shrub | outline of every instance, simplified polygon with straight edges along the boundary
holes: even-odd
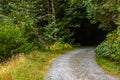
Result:
[[[50,46],[50,50],[63,50],[64,48],[64,47],[63,43],[59,42],[55,42],[54,44]]]
[[[11,25],[0,26],[0,59],[1,61],[6,59],[7,58],[11,57],[12,55],[18,53],[25,52],[31,49],[32,44],[28,43],[26,39],[27,38],[24,38],[23,34],[24,30],[23,32],[20,28],[14,26],[16,25],[13,24]]]
[[[99,57],[107,59],[111,61],[115,61],[116,63],[120,63],[120,30],[118,27],[118,29],[108,34],[106,40],[101,43],[96,49],[96,55],[99,59]]]
[[[56,42],[52,45],[44,47],[46,48],[44,49],[53,51],[57,50],[60,50],[69,49],[73,47],[71,45],[67,43]]]
[[[73,47],[69,44],[67,43],[66,43],[64,45],[64,49],[68,49]]]

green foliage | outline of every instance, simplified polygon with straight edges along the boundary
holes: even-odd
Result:
[[[120,63],[120,30],[118,27],[118,29],[108,34],[106,40],[99,45],[96,49],[96,56],[99,57],[105,58],[111,61],[115,61],[116,63]]]
[[[54,44],[49,46],[45,46],[45,50],[57,51],[58,49],[58,51],[61,50],[71,49],[72,47],[73,46],[67,43],[55,42]]]
[[[62,43],[67,42],[71,43],[72,41],[73,40],[69,38],[72,36],[73,36],[73,32],[71,32],[69,28],[65,28],[63,23],[61,22],[60,22],[57,24],[56,25],[54,28],[53,23],[54,25],[53,21],[52,23],[47,25],[47,26],[42,29],[44,29],[43,32],[44,30],[42,37],[42,39],[45,41],[42,43],[46,43],[43,45],[50,45],[54,43],[55,42],[61,42]]]
[[[15,1],[10,1],[8,4],[8,6],[11,8],[8,8],[10,12],[8,15],[16,25],[18,27],[24,31],[23,34],[25,38],[26,36],[26,38],[29,43],[33,43],[33,49],[34,47],[36,48],[40,48],[41,44],[40,46],[40,40],[38,36],[39,36],[38,31],[38,27],[37,29],[35,25],[36,19],[35,17],[36,13],[34,13],[35,9],[35,5],[36,7],[35,3],[38,1],[35,1],[31,2],[31,0],[27,1],[28,0],[16,0],[18,1],[13,2]]]
[[[74,40],[74,33],[78,33],[76,32],[75,32],[80,26],[86,24],[86,22],[85,21],[89,19],[92,23],[100,23],[99,27],[105,30],[111,30],[111,31],[117,28],[117,26],[120,26],[120,14],[119,16],[120,10],[119,1],[117,0],[69,0],[56,0],[52,3],[53,0],[34,0],[36,1],[30,0],[1,0],[0,3],[1,8],[0,9],[0,18],[1,18],[0,22],[0,26],[3,27],[8,26],[5,28],[12,28],[10,29],[14,31],[12,32],[9,38],[15,39],[19,37],[23,39],[21,43],[24,45],[24,43],[32,43],[34,48],[40,49],[47,45],[51,50],[51,48],[56,50],[60,48],[60,49],[64,49],[65,47],[63,43],[72,43]],[[117,49],[113,51],[110,49],[114,48],[110,46],[113,46],[119,48],[119,40],[118,36],[119,29],[108,35],[106,40],[102,43],[102,47],[97,50],[101,49],[100,53],[98,53],[103,55],[103,53],[107,50],[111,50],[111,52],[106,53],[105,57],[113,59],[115,58],[111,58],[111,56],[116,58],[114,59],[118,61],[118,56],[116,57],[113,54]],[[15,38],[12,38],[12,35],[16,36],[12,33],[15,33],[19,35]],[[8,32],[4,32],[7,38],[9,33]],[[3,19],[3,17],[7,17]],[[114,38],[116,39],[114,42]],[[17,32],[16,30],[18,30],[18,33]],[[14,42],[14,41],[15,40],[11,41]],[[2,31],[1,34],[2,36]],[[118,54],[120,53],[115,53]]]
[[[119,16],[118,18],[120,11],[119,10],[120,6],[119,8],[120,5],[118,0],[101,0],[103,1],[95,0],[86,0],[85,3],[87,11],[88,15],[87,13],[88,16],[87,17],[92,20],[90,21],[93,23],[100,22],[99,28],[103,28],[101,29],[111,31],[115,29],[116,29],[117,25],[118,27],[116,20],[118,20]],[[118,22],[119,24],[119,21]]]
[[[80,2],[79,4],[77,4],[67,5],[70,7],[66,8],[66,14],[65,15],[67,16],[65,16],[67,20],[68,24],[67,22],[67,26],[75,28],[79,28],[81,24],[80,22],[84,19],[86,18],[86,11],[85,6],[81,6]]]
[[[59,42],[55,42],[54,44],[50,46],[50,50],[63,50],[64,49],[64,45],[63,44]]]
[[[9,58],[10,57],[14,54],[21,53],[22,52],[26,52],[30,50],[32,46],[33,45],[27,42],[27,38],[24,37],[23,32],[25,31],[22,30],[14,24],[10,23],[12,24],[10,25],[11,24],[7,25],[2,26],[4,25],[1,26],[0,24],[0,58],[1,62],[3,60],[5,60],[5,58]]]

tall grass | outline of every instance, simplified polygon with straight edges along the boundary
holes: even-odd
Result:
[[[19,54],[21,55],[17,55],[13,57],[8,61],[0,64],[0,80],[14,80],[12,74],[14,72],[19,68],[23,67],[25,65],[26,59],[24,54]]]
[[[70,51],[68,50],[64,50],[54,52],[48,51],[33,51],[29,54],[25,54],[27,55],[23,54],[17,55],[13,57],[8,61],[4,63],[1,63],[0,66],[0,80],[44,80],[44,78],[51,63],[55,58],[61,54],[62,54],[67,51]]]

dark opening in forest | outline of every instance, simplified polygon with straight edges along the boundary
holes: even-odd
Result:
[[[96,46],[102,42],[104,39],[105,41],[106,35],[108,32],[101,29],[98,29],[98,25],[100,24],[96,23],[98,24],[91,24],[89,20],[86,19],[81,22],[79,23],[81,24],[80,28],[75,29],[74,40],[75,38],[75,43],[79,43],[83,46]]]

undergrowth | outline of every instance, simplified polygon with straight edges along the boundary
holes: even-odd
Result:
[[[107,35],[105,40],[99,45],[97,47],[95,53],[96,51],[96,60],[98,63],[100,65],[106,70],[110,73],[114,75],[116,75],[120,77],[120,29],[118,26],[118,28]]]
[[[120,65],[119,65],[114,62],[112,62],[103,58],[95,58],[99,66],[100,65],[107,73],[117,77],[120,77]]]
[[[62,54],[70,50],[70,49],[68,50],[60,50],[55,52],[53,51],[36,51],[38,50],[33,51],[29,54],[22,54],[24,53],[15,56],[10,59],[10,60],[5,63],[1,63],[0,66],[0,80],[44,80],[44,78],[49,67],[51,63],[55,58],[61,54]]]

